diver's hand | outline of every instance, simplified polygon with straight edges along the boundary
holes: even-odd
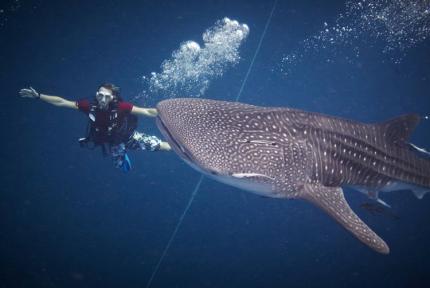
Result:
[[[31,88],[25,88],[20,90],[19,93],[21,97],[30,98],[39,99],[40,97],[40,93],[37,92],[34,88],[30,87]]]

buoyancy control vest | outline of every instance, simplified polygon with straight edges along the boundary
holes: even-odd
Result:
[[[96,119],[103,112],[98,107],[96,99],[91,104],[88,115],[89,119],[87,127],[86,137],[80,138],[79,141],[81,147],[85,147],[93,149],[100,146],[104,155],[110,152],[112,146],[127,142],[137,127],[138,123],[138,119],[137,116],[130,113],[125,113],[119,110],[119,103],[123,100],[119,99],[114,99],[109,105],[109,110],[105,113],[108,113],[108,121],[107,125],[101,125],[102,123]]]

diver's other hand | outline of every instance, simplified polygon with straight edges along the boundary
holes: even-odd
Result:
[[[19,93],[21,97],[30,98],[39,99],[40,97],[40,93],[37,92],[34,88],[30,87],[31,88],[24,88],[19,91]]]

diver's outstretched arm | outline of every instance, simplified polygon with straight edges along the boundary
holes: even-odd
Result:
[[[158,114],[157,110],[154,108],[144,108],[136,106],[133,106],[132,110],[131,111],[132,114],[145,116],[152,117],[156,117]]]
[[[57,106],[75,109],[79,109],[74,101],[70,101],[58,96],[51,96],[43,94],[37,92],[34,88],[30,87],[31,88],[25,88],[20,90],[19,93],[21,97],[39,99],[51,104]]]

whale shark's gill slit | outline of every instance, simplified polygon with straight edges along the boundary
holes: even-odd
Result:
[[[199,179],[192,194],[188,203],[176,226],[157,264],[153,271],[149,280],[146,286],[147,288],[151,287],[152,282],[157,273],[160,266],[177,233],[182,223],[185,216],[193,201],[195,196],[198,192],[200,188],[202,182],[204,178],[203,174]],[[267,20],[259,42],[244,79],[242,83],[241,87],[235,100],[237,103],[240,99],[241,95],[254,64],[254,62],[258,54],[264,39],[272,18],[275,11],[278,0],[274,0],[273,5]]]

